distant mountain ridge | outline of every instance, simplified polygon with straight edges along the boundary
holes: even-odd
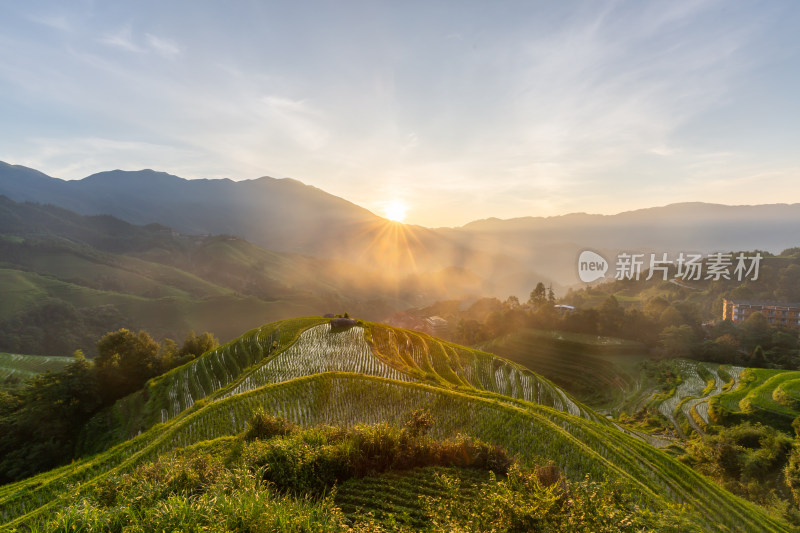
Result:
[[[355,204],[293,179],[260,178],[251,180],[233,181],[228,179],[190,180],[151,170],[102,172],[80,180],[68,181],[50,177],[35,170],[0,162],[0,193],[17,202],[28,201],[53,204],[86,215],[111,214],[133,224],[159,223],[186,234],[233,234],[270,250],[346,260],[399,276],[439,270],[452,266],[469,268],[485,278],[512,268],[521,268],[512,259],[484,254],[462,243],[454,242],[427,228],[392,223]]]
[[[564,284],[577,281],[576,261],[580,252],[587,249],[600,252],[612,263],[619,252],[669,254],[673,256],[681,252],[711,253],[750,250],[762,250],[775,253],[800,245],[800,203],[741,206],[731,206],[698,202],[687,202],[606,215],[579,213],[549,217],[527,217],[504,220],[490,219],[475,221],[458,228],[440,228],[439,232],[458,242],[468,242],[477,247],[513,257],[523,263],[548,262],[549,268],[538,269]]]
[[[800,203],[786,203],[751,205],[731,205],[701,202],[681,202],[666,205],[632,210],[609,215],[580,212],[543,217],[531,216],[502,219],[494,217],[472,221],[455,229],[471,231],[526,230],[539,227],[558,224],[565,225],[572,223],[584,224],[589,223],[604,223],[613,220],[635,220],[644,216],[652,219],[664,218],[669,219],[684,215],[690,220],[702,219],[701,212],[707,217],[710,213],[719,218],[733,218],[740,219],[744,216],[754,219],[761,219],[765,217],[795,215],[800,214]]]
[[[291,244],[304,237],[295,228],[324,233],[331,223],[346,225],[376,221],[378,217],[361,207],[294,180],[264,177],[253,180],[233,181],[229,179],[209,180],[189,180],[154,170],[128,171],[117,170],[95,174],[81,180],[65,181],[22,167],[0,163],[0,192],[13,200],[54,204],[86,215],[110,214],[134,224],[159,223],[188,234],[235,234],[278,251],[301,251],[302,244]],[[284,221],[278,232],[273,221],[279,218]],[[303,213],[294,208],[299,204],[308,207]]]
[[[582,250],[591,249],[612,257],[620,251],[648,253],[707,252],[762,249],[775,253],[800,244],[800,204],[737,206],[692,202],[629,211],[613,215],[574,213],[560,216],[478,220],[457,228],[430,228],[392,223],[348,201],[292,179],[259,178],[251,180],[209,179],[189,180],[154,170],[101,172],[80,180],[68,181],[53,178],[35,170],[0,162],[0,193],[16,201],[48,202],[85,215],[111,214],[134,224],[160,223],[187,234],[234,234],[270,250],[343,260],[400,277],[455,267],[471,271],[490,282],[493,295],[504,297],[510,294],[526,296],[532,281],[554,282],[558,289],[577,283],[576,260]]]

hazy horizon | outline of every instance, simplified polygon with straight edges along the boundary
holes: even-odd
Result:
[[[578,212],[607,214],[685,201],[739,205],[784,202],[798,194],[798,103],[800,47],[797,40],[800,3],[709,2],[608,2],[479,4],[306,3],[301,6],[273,3],[229,7],[203,3],[67,4],[48,1],[0,6],[0,114],[0,160],[27,166],[66,180],[114,168],[152,168],[188,178],[290,177],[347,199],[378,214],[429,227],[451,227],[490,217],[548,216]]]
[[[633,212],[651,209],[666,208],[671,206],[687,204],[702,204],[733,208],[738,207],[756,207],[782,205],[788,206],[796,205],[800,202],[774,202],[767,204],[746,203],[742,204],[729,204],[713,202],[708,202],[701,200],[686,200],[688,201],[636,206],[631,206],[618,211],[601,212],[597,211],[575,211],[543,215],[531,214],[505,217],[491,215],[467,221],[462,224],[450,226],[427,226],[406,220],[400,223],[411,225],[417,225],[431,229],[448,228],[456,229],[477,222],[494,220],[503,221],[531,218],[556,218],[576,215],[597,216],[613,216]],[[332,194],[321,187],[317,187],[304,182],[296,177],[279,177],[266,175],[253,178],[188,178],[152,168],[128,169],[115,168],[98,172],[93,174],[77,178],[64,178],[47,174],[49,177],[66,181],[74,181],[84,179],[101,173],[119,171],[132,173],[146,171],[152,171],[158,173],[166,173],[187,180],[199,179],[208,180],[222,180],[227,179],[234,182],[258,180],[262,178],[279,179],[289,179],[307,185],[315,187],[327,193]],[[334,195],[355,205],[367,210],[380,217],[387,218],[387,213],[359,204],[347,197]],[[6,161],[5,163],[15,165]]]

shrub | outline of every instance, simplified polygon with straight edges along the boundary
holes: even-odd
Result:
[[[486,469],[505,475],[513,461],[503,448],[460,435],[450,440],[437,441],[425,436],[413,437],[410,431],[386,424],[378,424],[347,429],[329,427],[289,432],[268,440],[253,440],[244,446],[241,457],[248,468],[263,471],[263,479],[275,485],[279,490],[295,494],[323,494],[336,484],[353,477],[364,477],[392,470],[401,470],[429,466],[453,466]],[[280,418],[272,423],[278,427],[284,427]]]
[[[410,417],[405,426],[405,430],[410,436],[415,437],[427,435],[434,424],[434,420],[429,410],[419,409],[412,412]]]
[[[264,439],[269,439],[275,436],[280,436],[289,434],[295,432],[298,428],[284,417],[277,417],[260,410],[254,413],[248,422],[248,426],[244,436],[245,440]]]

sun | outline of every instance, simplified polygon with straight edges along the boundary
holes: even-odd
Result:
[[[406,205],[401,200],[395,199],[385,205],[384,211],[387,218],[392,221],[399,222],[403,222],[405,218],[407,209]]]

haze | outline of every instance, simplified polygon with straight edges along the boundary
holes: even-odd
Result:
[[[578,211],[609,213],[682,201],[746,204],[796,201],[800,163],[798,120],[800,5],[794,2],[588,2],[427,3],[397,2],[241,3],[226,5],[203,2],[72,3],[44,2],[3,3],[0,13],[0,160],[35,168],[61,179],[77,179],[102,170],[154,168],[189,178],[293,177],[386,216],[392,206],[406,206],[405,221],[431,227],[460,225],[479,218],[559,214]]]

